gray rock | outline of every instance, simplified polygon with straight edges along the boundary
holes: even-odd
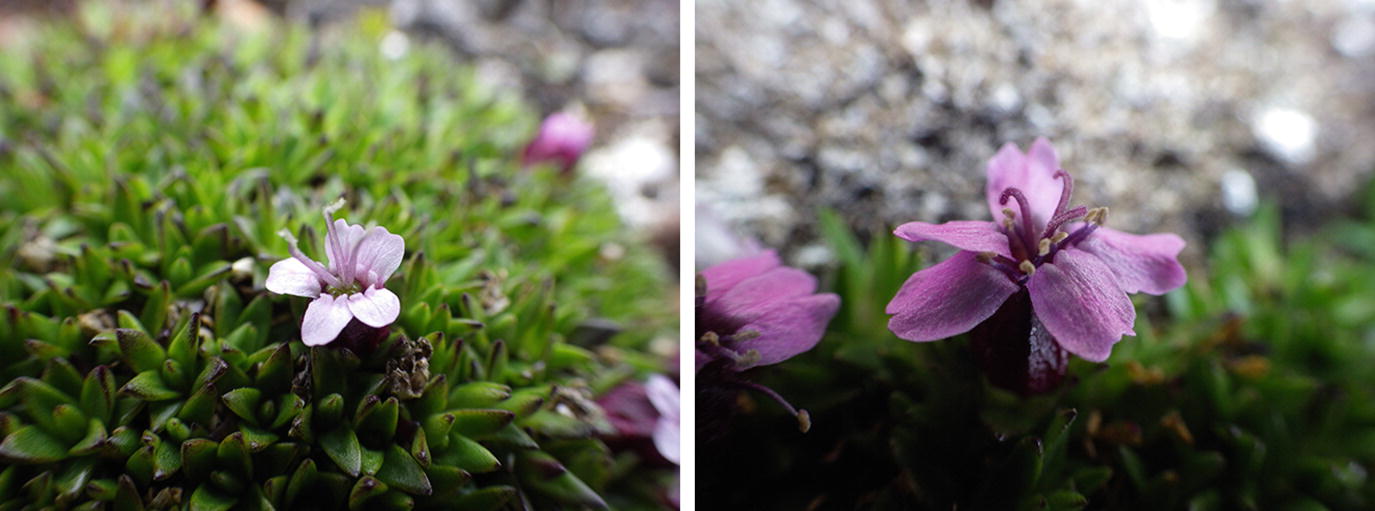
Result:
[[[1225,223],[1254,209],[1245,181],[1265,199],[1279,201],[1288,219],[1309,224],[1340,211],[1375,169],[1375,58],[1370,60],[1372,7],[1356,1],[1248,2],[1237,0],[1081,1],[849,0],[763,0],[755,2],[700,0],[696,6],[698,200],[724,221],[734,222],[796,259],[816,241],[815,210],[835,207],[858,232],[883,236],[899,222],[987,218],[983,197],[985,163],[1005,141],[1025,147],[1037,136],[1048,136],[1076,181],[1075,203],[1112,207],[1111,226],[1134,232],[1175,231],[1191,242],[1184,258],[1197,261],[1203,241]]]

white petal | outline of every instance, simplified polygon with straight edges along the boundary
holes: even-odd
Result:
[[[357,293],[347,296],[348,307],[354,316],[367,325],[378,328],[391,324],[399,316],[400,308],[399,298],[392,292],[384,288],[369,288],[363,293]]]
[[[372,272],[376,274],[378,280],[363,283],[369,286],[382,287],[399,266],[404,256],[404,240],[401,236],[390,233],[384,228],[379,226],[371,228],[364,237],[359,241],[354,261],[355,267],[355,275],[365,276]]]
[[[321,285],[319,277],[301,262],[294,258],[288,258],[277,262],[270,267],[265,286],[270,292],[313,298],[319,296],[321,289]]]
[[[316,346],[328,344],[335,339],[338,335],[353,318],[345,299],[337,299],[329,294],[325,294],[310,303],[305,313],[302,325],[302,341],[308,346]]]

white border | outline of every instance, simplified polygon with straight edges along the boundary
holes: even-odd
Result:
[[[695,266],[695,13],[693,0],[680,0],[680,108],[680,145],[679,162],[680,193],[679,232],[680,240],[679,269],[680,350],[679,367],[681,396],[680,403],[680,483],[679,488],[680,510],[695,510],[696,433],[695,427]]]

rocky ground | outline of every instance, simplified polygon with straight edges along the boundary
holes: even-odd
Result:
[[[1343,210],[1374,169],[1375,165],[1375,2],[1364,0],[1262,2],[1253,0],[1037,1],[762,0],[755,2],[701,0],[696,8],[696,150],[699,207],[787,252],[797,264],[824,264],[828,256],[815,240],[815,209],[836,207],[856,229],[880,233],[903,221],[987,218],[983,196],[985,162],[1005,140],[1025,146],[1038,135],[1051,138],[1076,182],[1076,203],[1112,207],[1111,226],[1134,231],[1176,231],[1192,242],[1185,260],[1198,260],[1200,242],[1226,223],[1255,209],[1258,197],[1278,200],[1290,220],[1305,226]]]

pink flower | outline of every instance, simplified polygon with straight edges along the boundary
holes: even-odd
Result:
[[[609,420],[619,436],[633,446],[647,438],[652,440],[655,452],[666,461],[678,465],[680,458],[680,427],[679,418],[680,402],[678,386],[664,375],[653,374],[644,383],[628,382],[618,386],[597,401],[607,412]]]
[[[984,366],[1006,364],[995,358],[1012,353],[1025,357],[1018,366],[1028,374],[1031,392],[1052,388],[1064,371],[1065,351],[1093,362],[1104,362],[1123,335],[1134,335],[1135,309],[1127,294],[1139,292],[1159,295],[1183,285],[1187,274],[1176,259],[1185,242],[1175,234],[1132,235],[1105,227],[1107,208],[1068,207],[1074,181],[1060,168],[1054,149],[1046,139],[1037,139],[1026,155],[1009,142],[988,163],[986,197],[991,213],[1002,221],[953,221],[938,225],[921,222],[904,223],[895,230],[896,236],[911,241],[941,241],[962,250],[950,258],[911,276],[888,305],[889,327],[898,337],[912,341],[934,341],[975,329],[975,348],[983,357]]]
[[[556,113],[547,117],[542,123],[536,136],[523,151],[522,164],[529,165],[545,162],[557,163],[563,172],[569,172],[590,144],[594,135],[594,130],[591,125],[578,118],[566,113]]]
[[[329,344],[354,319],[376,329],[393,323],[400,313],[399,298],[383,286],[400,264],[404,254],[404,239],[380,226],[365,230],[361,225],[349,224],[344,219],[334,220],[331,215],[343,206],[345,201],[341,200],[323,209],[328,231],[326,237],[325,250],[330,263],[328,268],[305,256],[297,246],[298,240],[285,228],[278,234],[288,241],[291,257],[277,262],[270,268],[265,287],[271,292],[314,298],[307,308],[302,325],[302,340],[308,347]]]
[[[699,431],[719,429],[735,411],[735,395],[741,390],[757,391],[776,401],[798,419],[799,429],[805,432],[810,428],[810,415],[804,410],[797,409],[773,389],[746,379],[741,373],[754,367],[776,364],[813,348],[822,338],[830,321],[839,309],[840,297],[829,293],[816,293],[816,278],[799,269],[784,266],[772,250],[755,255],[738,258],[705,269],[700,273],[697,308],[697,342],[695,358],[698,380],[698,417],[707,419],[708,427],[699,426]]]

